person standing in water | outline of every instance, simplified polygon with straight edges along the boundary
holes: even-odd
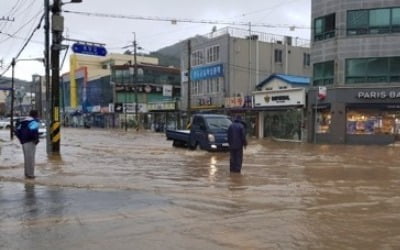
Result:
[[[230,172],[239,173],[241,172],[242,165],[243,159],[243,149],[246,148],[247,144],[245,127],[244,126],[242,120],[240,116],[237,116],[232,124],[229,126],[228,131],[228,139],[230,154]]]
[[[39,128],[40,124],[38,118],[38,112],[35,110],[31,110],[28,117],[23,120],[17,124],[16,128],[15,133],[20,142],[22,146],[24,157],[24,169],[25,177],[30,179],[35,177],[34,173],[36,145],[39,143]]]

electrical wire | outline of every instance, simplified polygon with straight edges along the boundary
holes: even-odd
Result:
[[[18,4],[19,4],[21,0],[18,0],[14,5],[6,16],[12,16],[14,12],[15,9],[16,11]],[[2,23],[1,27],[0,25],[0,30],[3,30],[6,26],[7,28],[7,24],[6,23]]]
[[[23,28],[27,27],[28,24],[32,23],[32,21],[43,11],[41,10],[37,13],[30,19],[20,27],[13,33],[12,34],[8,34],[7,33],[8,37],[2,40],[0,40],[0,43],[2,43],[6,41],[11,38],[14,38],[16,34],[20,32]],[[0,32],[0,33],[4,33],[2,32]],[[5,32],[4,34],[6,34]]]
[[[27,46],[31,40],[33,36],[36,32],[38,30],[39,30],[44,19],[45,15],[43,14],[41,17],[41,18],[38,25],[37,26],[32,32],[20,50],[16,55],[14,58],[15,60],[18,59],[18,58]],[[11,68],[12,64],[11,62],[6,68],[0,75],[0,77],[1,77]]]
[[[127,19],[136,20],[159,21],[165,21],[173,23],[191,23],[214,24],[227,25],[242,26],[249,26],[249,22],[233,22],[213,20],[202,20],[186,19],[182,19],[163,17],[150,17],[130,15],[113,14],[99,13],[82,12],[76,11],[63,10],[63,12],[73,14],[79,15],[92,16],[106,18]],[[280,28],[289,28],[306,29],[310,29],[310,27],[290,25],[280,24],[282,25],[277,25],[262,23],[254,23],[250,24],[254,27]]]

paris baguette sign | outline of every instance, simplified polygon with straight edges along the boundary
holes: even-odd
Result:
[[[387,91],[384,90],[380,91],[358,91],[357,96],[358,99],[399,99],[400,97],[400,91],[394,91],[396,90]]]

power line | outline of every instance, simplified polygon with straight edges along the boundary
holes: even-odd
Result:
[[[15,60],[18,59],[18,58],[24,50],[31,40],[33,36],[36,32],[36,31],[40,29],[42,21],[44,20],[44,16],[46,16],[43,14],[40,20],[38,25],[37,26],[33,31],[20,50],[14,58]],[[4,75],[11,67],[11,62],[6,68],[0,75],[0,77]]]
[[[20,0],[18,0],[11,9],[9,13],[9,17],[10,16],[14,15],[14,12],[13,12],[16,8],[20,2]],[[4,28],[7,24],[4,24],[0,26],[0,29]]]
[[[173,24],[177,24],[178,22],[183,23],[191,23],[214,24],[225,25],[242,26],[249,26],[250,22],[233,22],[218,20],[205,20],[183,19],[163,17],[150,17],[131,15],[112,14],[100,13],[96,13],[84,12],[64,10],[65,13],[88,16],[92,16],[106,18],[126,19],[135,20],[157,21],[161,21],[170,22]],[[310,29],[310,27],[290,25],[282,24],[278,25],[262,23],[251,23],[251,26],[255,27],[278,28],[289,28],[294,29],[292,28],[303,29]]]
[[[0,31],[0,33],[2,33],[8,35],[8,38],[6,38],[2,40],[0,40],[0,43],[2,43],[11,38],[14,38],[17,33],[18,33],[29,24],[42,12],[42,10],[38,12],[38,13],[25,23],[12,34],[4,33]]]

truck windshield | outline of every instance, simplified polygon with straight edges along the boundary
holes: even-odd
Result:
[[[230,124],[231,124],[231,120],[227,119],[229,118],[214,117],[210,117],[206,119],[207,125],[210,130],[227,130]]]

